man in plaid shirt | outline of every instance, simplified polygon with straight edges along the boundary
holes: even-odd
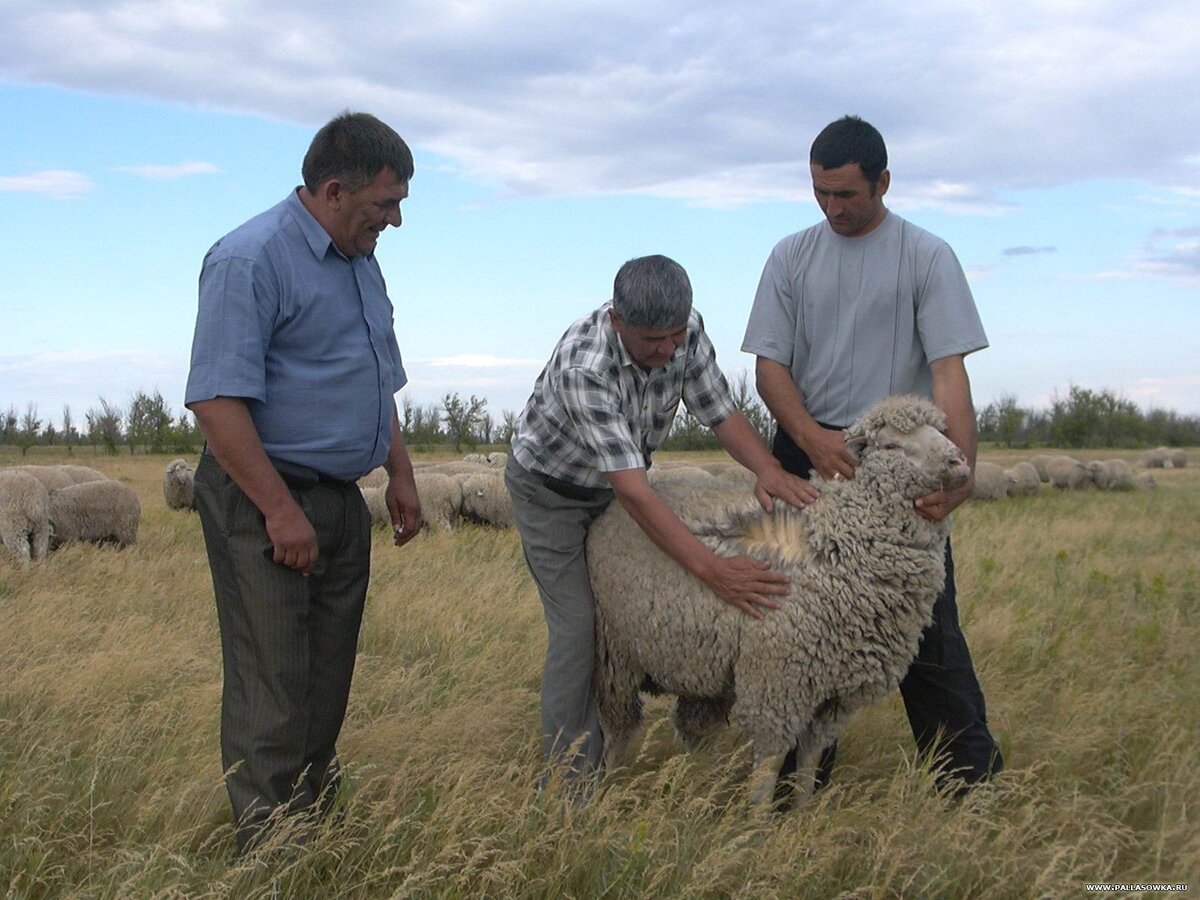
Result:
[[[755,494],[768,512],[774,496],[801,507],[818,495],[806,481],[786,473],[736,406],[698,313],[692,309],[692,290],[686,273],[678,263],[659,255],[627,261],[615,278],[613,300],[569,328],[552,353],[515,428],[505,476],[525,556],[543,602],[548,628],[548,648],[542,680],[542,726],[546,760],[565,763],[568,779],[596,773],[603,747],[592,688],[594,652],[593,600],[584,551],[588,528],[615,497],[655,544],[726,602],[757,618],[780,605],[774,596],[787,594],[787,578],[755,558],[717,556],[688,530],[650,486],[646,472],[653,452],[667,435],[681,400],[700,422],[710,427],[726,452],[757,475]]]

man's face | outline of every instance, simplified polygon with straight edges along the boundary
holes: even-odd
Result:
[[[663,367],[669,362],[677,349],[685,343],[687,335],[687,322],[676,328],[650,328],[627,325],[615,311],[609,311],[613,326],[629,355],[638,365],[647,370]]]
[[[376,176],[373,181],[360,190],[351,192],[340,186],[337,193],[338,207],[334,212],[336,222],[332,236],[337,247],[348,257],[373,254],[380,234],[389,224],[398,228],[401,224],[400,204],[408,195],[408,182],[398,178],[390,168],[384,168]]]
[[[891,181],[887,170],[883,171],[877,184],[873,185],[866,179],[859,164],[851,163],[834,169],[826,169],[813,162],[810,166],[815,197],[832,228],[837,234],[848,237],[855,237],[867,234],[881,223],[886,214],[882,199]]]

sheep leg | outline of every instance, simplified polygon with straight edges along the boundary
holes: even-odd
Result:
[[[672,721],[681,740],[689,751],[695,750],[706,738],[726,722],[733,700],[732,696],[713,698],[694,698],[678,697],[672,715]]]
[[[749,778],[750,793],[749,798],[750,803],[754,808],[767,809],[771,805],[778,776],[786,755],[786,751],[761,757],[756,757],[754,767]]]
[[[796,797],[801,802],[811,797],[815,790],[816,777],[817,769],[824,747],[816,742],[797,747],[797,763],[794,778]]]
[[[611,773],[625,764],[639,745],[644,733],[644,726],[639,722],[633,726],[620,729],[611,734],[604,732],[603,768],[606,773]]]

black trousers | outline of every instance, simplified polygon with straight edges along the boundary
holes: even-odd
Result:
[[[223,678],[221,725],[221,757],[241,850],[260,839],[265,821],[274,814],[317,809],[331,797],[339,778],[335,744],[343,722],[351,684],[370,566],[370,521],[360,492],[355,484],[320,480],[312,470],[281,472],[317,534],[319,558],[309,577],[274,562],[262,514],[208,452],[203,453],[195,477],[195,493],[213,579],[222,646]]]
[[[1002,770],[1003,761],[1000,749],[988,728],[985,702],[958,619],[952,550],[947,540],[945,584],[934,605],[932,622],[922,635],[917,656],[899,687],[918,750],[923,754],[933,756],[940,771],[968,784],[979,782]],[[811,458],[778,428],[771,450],[786,471],[808,480],[813,468]],[[836,743],[823,754],[817,780],[820,785],[828,781],[836,753]],[[785,761],[781,776],[791,775],[795,770],[795,754],[792,750]]]

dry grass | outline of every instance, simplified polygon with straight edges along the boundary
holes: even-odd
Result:
[[[1200,652],[1200,469],[1157,472],[1157,491],[1058,493],[966,506],[958,515],[955,537],[963,618],[1010,770],[961,803],[939,797],[912,756],[911,735],[895,698],[858,717],[844,741],[834,784],[808,807],[786,816],[750,814],[738,793],[749,762],[733,733],[693,756],[681,752],[664,721],[665,704],[652,703],[651,730],[639,760],[590,805],[573,807],[553,791],[536,798],[538,690],[545,627],[514,533],[476,528],[429,534],[398,552],[380,534],[350,713],[340,746],[352,774],[342,820],[322,831],[304,855],[278,855],[271,865],[235,861],[217,743],[220,658],[208,573],[196,516],[165,509],[159,485],[168,458],[92,457],[86,450],[73,458],[135,485],[144,503],[140,542],[134,549],[70,546],[28,572],[0,562],[0,888],[10,897],[453,897],[478,895],[536,897],[1075,897],[1087,882],[1181,882],[1200,878]]]

